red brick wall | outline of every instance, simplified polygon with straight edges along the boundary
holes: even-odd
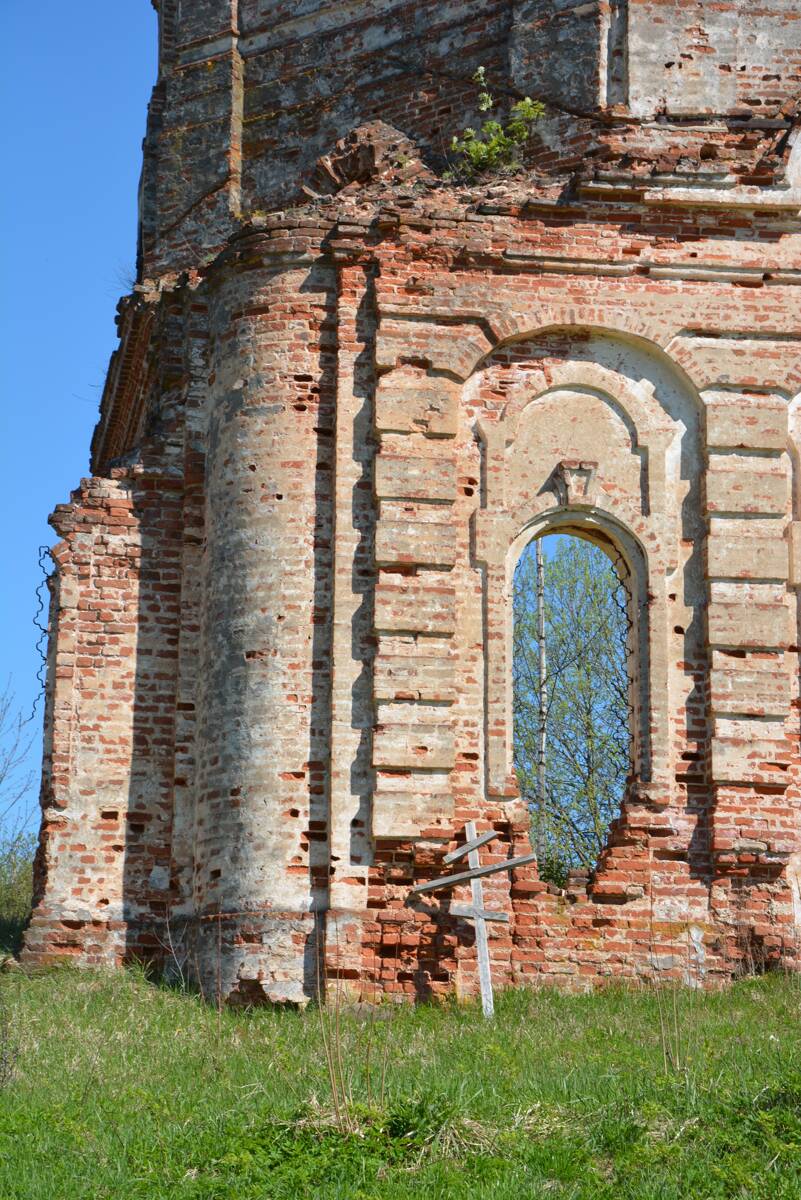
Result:
[[[241,218],[298,202],[313,174],[315,161],[355,127],[379,118],[411,137],[431,164],[442,166],[452,136],[481,121],[472,74],[484,65],[495,96],[512,102],[526,93],[549,102],[530,157],[544,172],[565,177],[576,170],[589,177],[641,164],[643,173],[672,171],[724,181],[729,172],[769,184],[784,167],[788,119],[797,103],[801,70],[801,24],[793,0],[770,0],[757,8],[740,0],[714,6],[646,0],[605,3],[451,0],[434,6],[421,0],[292,4],[217,0],[188,6],[161,5],[161,61],[145,146],[141,267],[148,279],[205,261],[223,246]]]
[[[800,838],[798,781],[799,391],[801,384],[798,198],[784,186],[796,65],[795,13],[777,4],[763,18],[776,37],[764,62],[745,19],[735,37],[741,76],[732,106],[722,102],[720,56],[672,5],[593,6],[586,21],[633,46],[649,22],[688,46],[686,100],[709,93],[706,110],[670,109],[667,67],[611,66],[568,4],[564,19],[598,68],[598,104],[550,105],[525,172],[458,185],[434,171],[438,141],[466,120],[471,69],[482,61],[502,80],[536,67],[541,5],[444,5],[392,4],[340,7],[208,3],[161,7],[161,66],[146,149],[143,281],[120,309],[121,347],[113,359],[93,448],[94,474],[57,513],[38,905],[25,946],[30,959],[66,954],[91,963],[145,955],[197,975],[206,993],[299,1003],[336,978],[357,992],[422,996],[476,988],[474,934],[441,897],[414,900],[412,886],[437,874],[468,820],[499,832],[482,861],[528,851],[528,817],[517,796],[511,756],[509,580],[526,539],[556,527],[612,544],[628,564],[633,601],[634,779],[594,873],[561,893],[538,880],[535,866],[488,877],[486,901],[512,918],[491,933],[497,984],[544,978],[578,987],[613,977],[719,982],[750,966],[796,961]],[[263,212],[326,177],[331,189],[285,212]],[[341,137],[375,116],[390,124],[359,128],[322,169],[314,164]],[[574,463],[594,463],[586,495],[570,489]],[[547,64],[554,89],[564,74],[555,58]]]

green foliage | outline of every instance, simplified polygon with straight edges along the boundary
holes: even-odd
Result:
[[[544,841],[544,848],[540,850],[537,862],[539,877],[543,880],[554,884],[558,887],[563,889],[567,886],[570,869],[575,865],[569,853],[558,847],[554,848],[547,843],[553,840],[553,835],[549,833],[546,826]],[[529,805],[532,810],[534,831],[536,836],[536,820],[534,813],[533,802],[529,801]]]
[[[33,856],[36,848],[36,839],[34,834],[23,832],[11,837],[0,839],[0,952],[17,952],[20,947],[22,934],[31,909]]]
[[[23,717],[8,686],[0,689],[0,955],[19,950],[23,930],[31,909],[32,870],[36,839],[26,829],[28,815],[24,809],[31,780],[29,758],[32,742],[29,719]]]
[[[545,795],[540,799],[537,773],[540,727],[539,654],[535,543],[530,543],[519,561],[514,584],[514,680],[515,762],[521,793],[531,808],[543,877],[563,887],[569,868],[593,869],[603,845],[610,821],[618,814],[630,768],[630,745],[627,646],[628,625],[623,590],[610,559],[598,547],[575,537],[545,538],[544,583],[546,674],[546,708]]]
[[[375,1022],[376,1055],[390,1048],[385,1104],[354,1106],[347,1131],[335,1121],[317,1012],[216,1012],[193,996],[150,987],[140,973],[96,974],[65,969],[0,974],[0,1008],[13,1017],[14,1077],[0,1091],[0,1196],[13,1200],[390,1200],[447,1200],[464,1195],[489,1200],[544,1196],[563,1200],[789,1200],[801,1194],[801,991],[797,980],[778,976],[743,982],[722,993],[678,992],[675,1004],[684,1053],[682,1070],[665,1070],[657,996],[649,989],[612,988],[600,994],[573,997],[546,990],[502,993],[494,1022],[484,1022],[476,1005],[411,1008]],[[341,1013],[342,1054],[358,1071],[366,1024],[363,1016]]]
[[[508,117],[505,121],[490,117],[482,123],[480,131],[468,126],[459,137],[453,136],[451,148],[455,161],[451,176],[470,178],[480,174],[512,169],[519,166],[519,150],[528,140],[535,124],[544,113],[544,104],[526,97],[511,106]],[[477,104],[480,113],[490,113],[498,107],[498,101],[487,89],[485,68],[481,67],[474,73],[473,80],[480,88]]]

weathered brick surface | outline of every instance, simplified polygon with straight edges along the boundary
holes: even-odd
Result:
[[[482,855],[486,863],[530,848],[512,766],[510,591],[515,562],[529,538],[545,531],[581,532],[615,554],[630,591],[634,774],[595,871],[558,894],[530,867],[486,880],[487,903],[513,917],[490,933],[498,984],[544,979],[582,987],[613,977],[666,977],[713,983],[766,960],[795,963],[801,926],[800,877],[798,590],[801,585],[801,271],[801,148],[797,132],[801,26],[796,4],[552,3],[418,3],[414,0],[345,4],[159,0],[160,64],[146,138],[138,287],[119,307],[120,348],[113,357],[93,447],[93,475],[52,518],[56,532],[37,904],[24,952],[33,961],[68,955],[86,963],[174,957],[213,995],[300,1002],[336,976],[364,994],[469,994],[478,983],[471,930],[440,899],[410,904],[410,886],[437,873],[468,819],[501,835]],[[510,100],[527,90],[549,101],[525,167],[513,176],[454,186],[437,174],[448,137],[476,119],[471,74],[479,63]]]

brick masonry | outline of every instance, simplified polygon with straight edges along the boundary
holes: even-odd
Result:
[[[472,929],[441,899],[409,900],[411,886],[437,873],[468,819],[499,834],[482,861],[528,851],[528,820],[512,771],[510,586],[517,556],[535,534],[576,530],[619,555],[631,590],[634,777],[595,872],[558,893],[531,866],[486,880],[487,903],[513,916],[489,935],[495,982],[589,985],[611,978],[666,978],[713,984],[770,961],[796,964],[801,921],[801,844],[799,651],[801,376],[801,14],[793,0],[746,4],[472,2],[393,0],[337,5],[258,0],[159,0],[159,67],[145,143],[138,284],[119,306],[120,347],[113,355],[92,450],[92,474],[57,512],[37,899],[24,953],[29,962],[68,956],[87,964],[178,960],[211,996],[301,1003],[334,978],[363,996],[469,994],[477,985]],[[520,172],[470,185],[443,181],[442,147],[476,117],[471,73],[481,64],[500,95],[540,95],[548,107]]]

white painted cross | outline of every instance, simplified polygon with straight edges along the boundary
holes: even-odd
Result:
[[[537,854],[527,854],[501,863],[481,867],[478,850],[499,835],[494,830],[477,836],[475,822],[470,821],[465,824],[466,843],[446,856],[443,861],[448,865],[467,855],[470,870],[438,878],[427,883],[418,885],[412,889],[412,895],[448,889],[470,881],[472,904],[452,904],[450,910],[453,914],[474,921],[483,1013],[488,1019],[494,1015],[494,1008],[487,927],[487,921],[509,922],[509,914],[485,909],[483,894],[482,877],[490,874],[512,869],[535,860]]]

